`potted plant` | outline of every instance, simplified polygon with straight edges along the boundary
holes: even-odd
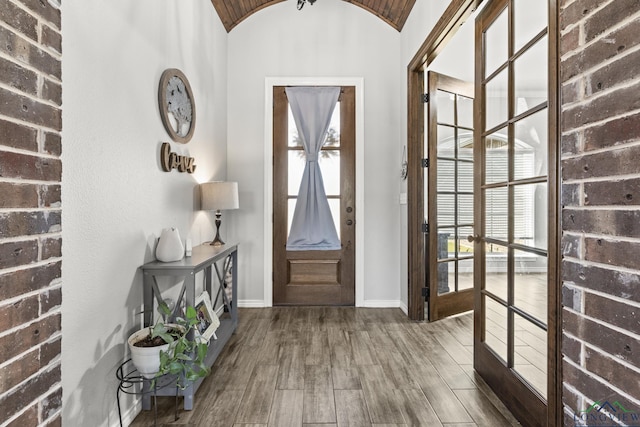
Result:
[[[154,388],[156,379],[167,374],[176,376],[177,386],[183,389],[196,380],[205,377],[210,371],[204,362],[208,349],[208,343],[197,335],[196,328],[199,321],[195,307],[188,306],[185,311],[185,318],[177,317],[174,323],[159,322],[154,325],[142,329],[131,335],[128,341],[133,364],[143,377],[152,379],[151,388]],[[172,313],[169,307],[164,301],[158,307],[164,320]]]

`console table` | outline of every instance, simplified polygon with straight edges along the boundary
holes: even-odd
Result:
[[[220,324],[216,332],[217,339],[211,338],[205,362],[207,366],[211,367],[223,348],[237,328],[238,321],[237,298],[237,244],[229,243],[222,246],[212,246],[205,244],[193,248],[191,256],[178,261],[168,263],[157,261],[146,263],[140,267],[143,273],[144,326],[148,326],[153,322],[154,306],[154,299],[162,302],[162,298],[156,277],[166,276],[179,277],[183,279],[182,287],[175,305],[173,316],[179,315],[182,305],[195,306],[195,277],[197,272],[204,271],[204,288],[212,298],[213,271],[218,287],[213,308],[215,312],[220,306],[216,306],[221,293],[225,312],[220,318]],[[161,396],[173,396],[177,393],[184,397],[184,410],[192,410],[194,395],[203,380],[202,377],[183,390],[170,388],[166,388],[154,390],[150,389],[151,380],[143,380],[142,406],[144,410],[149,410],[151,406],[151,398],[153,394]],[[226,294],[225,279],[231,275],[231,299]]]

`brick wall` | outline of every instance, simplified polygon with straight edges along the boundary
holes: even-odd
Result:
[[[0,426],[53,426],[61,424],[61,404],[62,396],[60,359],[61,349],[61,158],[61,14],[44,0],[0,0]]]
[[[604,425],[598,407],[582,414],[594,402],[618,402],[630,412],[609,410],[610,414],[622,418],[623,425],[640,423],[631,421],[632,413],[640,414],[640,209],[640,50],[640,0],[561,0],[560,27],[562,102],[561,132],[562,138],[563,305],[563,396],[566,426],[581,425]]]

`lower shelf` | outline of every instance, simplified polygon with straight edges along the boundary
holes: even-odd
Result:
[[[142,406],[143,410],[147,410],[151,409],[151,399],[153,395],[162,396],[175,396],[176,394],[184,397],[184,410],[193,410],[193,399],[204,378],[201,378],[183,390],[178,389],[175,387],[167,387],[161,388],[160,386],[170,381],[175,381],[175,378],[167,377],[166,379],[160,378],[157,380],[158,388],[154,394],[149,388],[151,381],[145,381],[143,387],[143,391],[147,391],[143,394],[142,401]],[[217,339],[210,340],[208,351],[205,360],[206,366],[212,367],[215,361],[237,328],[237,323],[230,318],[221,318],[219,327],[216,331]]]

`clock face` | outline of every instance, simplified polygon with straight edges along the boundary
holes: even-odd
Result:
[[[160,82],[159,89],[159,104],[162,121],[166,130],[174,141],[182,143],[187,143],[191,138],[195,129],[195,105],[190,85],[184,73],[177,69],[168,69],[163,72]]]

